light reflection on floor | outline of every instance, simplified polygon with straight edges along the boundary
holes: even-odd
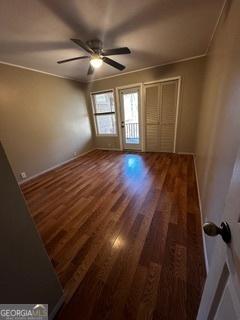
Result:
[[[137,154],[127,154],[124,159],[124,173],[125,177],[133,179],[138,179],[142,177],[143,177],[146,167],[142,157]]]
[[[125,244],[125,242],[120,234],[117,239],[113,242],[113,247],[112,245],[113,249],[114,249],[118,250],[123,248]]]

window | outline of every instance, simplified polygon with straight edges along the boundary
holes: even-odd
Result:
[[[95,120],[96,133],[99,135],[115,135],[117,134],[116,127],[116,120],[115,109],[114,96],[113,91],[107,91],[109,92],[104,92],[100,93],[92,94],[93,112]]]

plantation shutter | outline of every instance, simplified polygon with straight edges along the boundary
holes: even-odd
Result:
[[[174,150],[175,127],[176,123],[177,99],[177,94],[178,84],[177,79],[173,81],[163,82],[149,85],[145,85],[145,111],[146,117],[145,121],[146,129],[146,134],[145,138],[146,144],[146,151],[161,152],[173,152]]]
[[[160,151],[160,87],[157,83],[153,85],[149,85],[145,87],[145,101],[146,121],[146,150],[149,151]]]

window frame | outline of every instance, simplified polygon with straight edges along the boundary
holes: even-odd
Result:
[[[93,120],[94,124],[95,134],[97,137],[117,137],[119,136],[118,131],[118,124],[117,107],[115,93],[114,89],[106,89],[108,90],[103,90],[94,92],[90,92],[91,101],[92,111]],[[96,108],[94,96],[98,94],[110,93],[110,91],[113,95],[114,105],[115,111],[108,112],[96,113]],[[98,115],[112,115],[110,114],[115,115],[116,133],[112,134],[113,133],[105,134],[99,133],[97,122],[97,120],[96,120]]]

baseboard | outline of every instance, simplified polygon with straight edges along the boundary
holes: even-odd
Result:
[[[73,160],[83,156],[97,149],[95,148],[93,148],[76,156],[69,159],[56,165],[49,168],[36,174],[29,177],[21,181],[18,181],[18,184],[21,185],[27,182],[44,174],[57,168],[63,166],[61,165],[67,164],[67,163],[72,161]]]
[[[108,147],[102,148],[96,147],[95,149],[99,150],[114,151],[123,151],[125,150],[121,150],[120,148],[106,148]],[[176,152],[176,154],[183,155],[190,155],[195,156],[195,153],[187,152]],[[141,150],[132,150],[130,151],[144,152],[142,153],[146,152],[148,151],[143,150],[145,151]]]
[[[113,151],[123,151],[119,148],[96,148],[94,149],[100,150]]]
[[[184,155],[190,155],[195,156],[195,153],[187,152],[177,152],[177,154]]]
[[[201,221],[201,225],[203,225],[203,217],[202,206],[200,193],[199,182],[198,174],[197,170],[196,161],[196,156],[194,156],[194,164],[196,179],[197,186],[198,198],[200,211]],[[209,269],[209,265],[208,261],[206,245],[205,236],[203,229],[204,228],[201,228],[202,234],[203,247],[204,251],[204,257],[206,270],[207,274]]]
[[[59,299],[57,303],[54,307],[52,311],[49,316],[49,320],[53,320],[64,303],[64,295],[62,295],[60,299]]]

